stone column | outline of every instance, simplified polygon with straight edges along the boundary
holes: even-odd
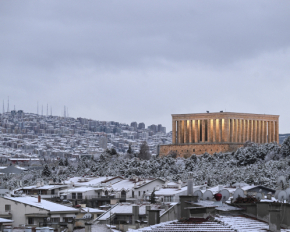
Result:
[[[261,136],[260,134],[261,139],[261,143],[264,143],[264,121],[261,121]]]
[[[202,123],[201,127],[202,125],[202,141],[204,144],[205,140],[205,121],[203,118]]]
[[[250,120],[248,121],[249,127],[249,135],[248,140],[252,142],[253,141],[252,138],[252,120]]]
[[[275,140],[277,143],[278,145],[279,143],[279,121],[275,121],[275,133],[276,137]]]
[[[224,124],[223,137],[223,141],[225,142],[229,142],[229,136],[230,132],[229,123],[229,119],[225,118],[227,119],[224,119]]]
[[[240,123],[240,119],[237,119],[237,142],[240,143],[240,136],[241,138],[240,134],[241,136],[240,128],[241,130]]]
[[[172,144],[176,144],[176,121],[174,120],[172,120]]]
[[[219,142],[222,142],[223,140],[223,132],[222,119],[219,119]]]
[[[264,143],[267,143],[267,129],[268,131],[267,127],[268,129],[267,125],[267,121],[264,121]]]
[[[246,143],[249,139],[248,140],[249,136],[248,124],[248,120],[245,120],[245,141]]]
[[[188,139],[187,130],[188,132],[187,120],[183,120],[183,126],[184,130],[183,128],[184,136],[184,143],[186,144]]]
[[[230,119],[230,137],[229,142],[233,142],[233,119]]]
[[[178,125],[178,144],[181,144],[181,140],[182,138],[181,137],[182,133],[181,132],[182,128],[181,123],[183,121],[178,120],[180,121],[177,121]]]
[[[189,133],[188,138],[189,136],[189,141],[187,142],[192,143],[192,120],[189,120],[189,127],[188,125],[189,129],[188,131]]]
[[[274,124],[272,120],[271,122],[271,142],[275,141],[274,140]]]
[[[195,120],[195,143],[198,143],[199,141],[199,133],[198,120]]]
[[[270,120],[268,123],[269,129],[268,136],[269,140],[268,138],[270,144],[272,141],[272,123]]]
[[[256,120],[253,120],[253,142],[257,143],[256,142]]]
[[[236,144],[237,140],[237,119],[233,119],[234,125],[234,132],[233,139]]]
[[[242,119],[241,122],[241,142],[244,143],[245,141],[245,126],[244,119]]]
[[[211,142],[211,120],[209,119],[207,119],[207,142]]]
[[[215,144],[216,140],[216,119],[213,119],[213,141]]]
[[[257,143],[260,143],[260,122],[261,121],[257,120]]]

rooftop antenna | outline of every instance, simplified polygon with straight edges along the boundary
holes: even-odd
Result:
[[[43,104],[42,106],[42,117],[43,115]]]
[[[4,99],[3,102],[3,115],[5,110],[4,109]]]
[[[66,117],[66,107],[64,105],[64,117]]]
[[[52,115],[52,105],[50,110],[51,112],[51,117]]]
[[[9,112],[9,95],[8,97],[8,101],[7,112]]]
[[[67,117],[69,117],[68,106],[67,108]]]
[[[48,103],[47,105],[47,109],[46,116],[48,116]]]
[[[38,104],[38,100],[37,103],[37,116],[39,112],[38,111],[38,107],[39,109]]]

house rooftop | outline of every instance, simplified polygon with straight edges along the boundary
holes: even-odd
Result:
[[[21,203],[33,206],[39,208],[47,210],[51,212],[66,212],[64,211],[71,212],[78,212],[80,211],[74,208],[70,207],[69,207],[59,204],[42,199],[40,203],[38,202],[38,198],[34,197],[27,196],[15,197],[6,197],[6,196],[3,198],[10,200]]]

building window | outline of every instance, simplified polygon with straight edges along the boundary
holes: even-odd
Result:
[[[77,199],[82,199],[82,193],[77,193]]]
[[[54,195],[55,194],[55,190],[53,188],[51,191],[51,195]]]
[[[11,210],[11,205],[5,205],[5,212],[7,212]]]
[[[132,189],[132,198],[134,198],[134,191]]]
[[[195,149],[193,149],[193,152],[195,152]]]
[[[138,191],[139,197],[141,195],[140,191]]]
[[[72,199],[76,199],[76,193],[72,193]]]
[[[51,218],[51,222],[54,223],[59,223],[60,222],[60,218]]]
[[[28,224],[31,224],[29,225],[34,224],[34,218],[30,218],[29,216],[28,220]]]

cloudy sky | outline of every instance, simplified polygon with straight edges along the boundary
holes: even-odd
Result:
[[[289,108],[290,89],[290,0],[273,1],[261,0],[220,1],[166,0],[130,0],[83,1],[65,0],[6,1],[0,0],[0,99],[5,100],[10,96],[10,110],[14,106],[27,112],[36,112],[37,101],[46,108],[46,104],[52,107],[53,115],[62,115],[64,105],[68,106],[70,117],[85,117],[100,120],[111,120],[128,123],[133,121],[158,124],[162,123],[171,131],[171,114],[204,112],[208,110],[212,112],[219,111],[274,114],[280,114],[280,133],[290,132]]]

